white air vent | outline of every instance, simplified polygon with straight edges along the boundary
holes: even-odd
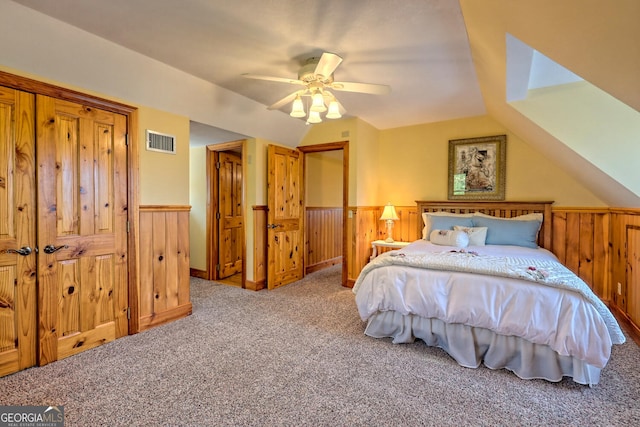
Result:
[[[154,151],[172,154],[176,154],[176,145],[175,136],[161,133],[149,130],[146,130],[146,149],[150,151]]]

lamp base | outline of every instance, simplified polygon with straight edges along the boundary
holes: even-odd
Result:
[[[387,229],[387,237],[385,240],[385,242],[389,243],[393,243],[394,241],[393,237],[392,236],[392,232],[394,224],[393,220],[388,220],[386,221]]]

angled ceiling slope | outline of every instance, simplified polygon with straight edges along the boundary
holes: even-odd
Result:
[[[350,117],[358,117],[378,129],[385,129],[486,114],[477,81],[459,3],[452,0],[283,0],[275,1],[253,0],[193,0],[187,1],[165,0],[142,1],[120,0],[13,0],[20,4],[206,81],[260,104],[265,109],[291,92],[289,85],[278,83],[268,84],[243,78],[242,73],[295,78],[303,61],[327,51],[340,55],[344,60],[335,76],[337,81],[377,83],[390,86],[392,92],[383,96],[341,92],[339,99]],[[282,116],[295,126],[302,121],[288,117],[289,111],[268,111],[271,117]]]
[[[640,113],[622,102],[579,77],[509,34],[507,34],[507,97],[511,106],[577,153],[586,160],[634,193],[640,196],[640,182],[637,171],[637,160],[640,156]],[[516,88],[514,83],[523,81],[523,77],[529,77],[526,90]],[[529,70],[520,63],[513,63],[524,57],[530,57]],[[622,147],[623,151],[611,149],[614,144]],[[525,95],[516,98],[516,94]]]
[[[480,85],[488,112],[512,131],[544,153],[580,181],[608,206],[640,207],[640,175],[636,170],[640,147],[640,134],[636,129],[635,115],[640,109],[640,80],[636,77],[640,66],[640,51],[636,42],[640,39],[640,30],[632,17],[640,16],[640,2],[622,0],[615,3],[575,0],[560,2],[548,0],[524,0],[516,2],[505,0],[488,0],[481,3],[470,0],[460,0]],[[528,100],[509,103],[507,98],[515,96],[512,90],[507,95],[507,33],[512,35],[593,85],[580,81],[556,86],[520,91],[538,104],[527,105]],[[595,91],[605,92],[626,104],[614,120],[603,112],[611,109],[611,104],[594,95]],[[554,98],[555,110],[545,110],[539,103],[544,98]],[[567,112],[579,113],[578,119],[569,119]],[[520,71],[528,68],[519,64]]]

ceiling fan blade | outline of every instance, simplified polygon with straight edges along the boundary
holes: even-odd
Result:
[[[268,107],[268,110],[273,110],[278,109],[290,102],[292,102],[298,95],[302,96],[305,93],[306,89],[304,89],[292,93],[290,94],[273,104]]]
[[[330,86],[332,89],[340,91],[355,92],[380,95],[385,95],[390,93],[391,89],[388,85],[374,84],[367,83],[347,82],[333,82]]]
[[[300,85],[305,85],[305,83],[299,80],[269,76],[252,74],[245,73],[241,75],[246,78],[262,80],[284,83]]]
[[[342,61],[342,58],[335,54],[326,52],[322,54],[322,55],[315,69],[314,74],[322,76],[326,78],[330,77],[338,66]]]

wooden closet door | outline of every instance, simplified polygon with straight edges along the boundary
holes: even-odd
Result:
[[[35,365],[36,361],[36,254],[34,249],[36,244],[35,225],[35,148],[34,125],[34,95],[2,87],[0,87],[0,377]]]
[[[267,247],[268,253],[268,267],[267,286],[270,290],[290,283],[302,278],[304,274],[303,256],[304,242],[304,225],[303,220],[304,198],[302,155],[299,151],[272,145],[268,145],[268,173],[267,177],[268,201]]]
[[[242,202],[242,159],[238,154],[229,152],[219,152],[219,200],[218,204],[220,213],[219,228],[219,258],[218,263],[220,267],[218,275],[219,279],[225,278],[242,271],[244,237],[243,233],[244,209]]]
[[[127,201],[126,116],[74,103],[38,95],[36,100],[38,177],[38,211],[39,341],[39,364],[43,365],[97,346],[127,334]]]

